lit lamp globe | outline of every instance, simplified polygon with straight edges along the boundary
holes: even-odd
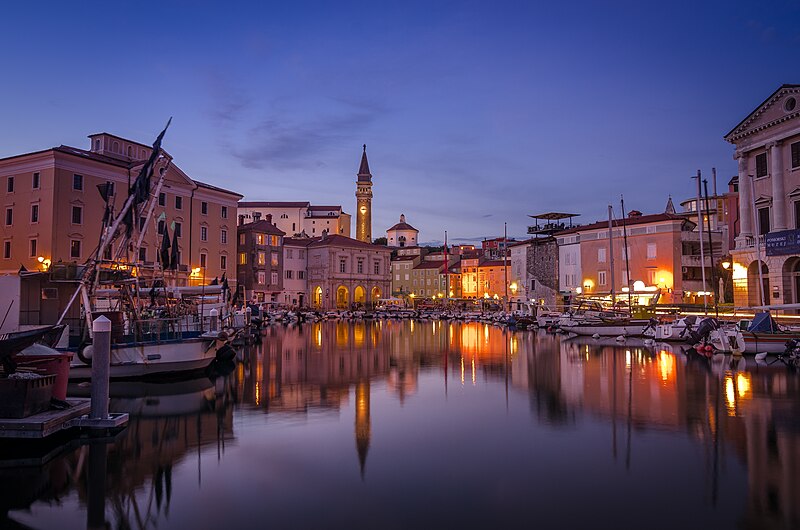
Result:
[[[646,287],[644,282],[640,280],[634,282],[633,287],[634,291],[644,291],[645,287]]]
[[[724,261],[723,260],[721,264],[723,268],[723,269],[727,270],[730,268],[731,264],[731,262],[727,260]]]

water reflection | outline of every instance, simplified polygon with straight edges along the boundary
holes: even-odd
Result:
[[[112,410],[132,413],[131,426],[110,444],[75,446],[33,468],[8,465],[0,471],[20,485],[1,497],[13,519],[35,527],[99,525],[106,521],[115,527],[242,526],[260,518],[301,527],[374,526],[378,515],[392,512],[397,527],[472,525],[514,526],[520,519],[519,506],[530,505],[543,525],[587,527],[600,515],[612,527],[640,526],[645,519],[650,527],[794,527],[800,525],[800,419],[800,377],[781,365],[764,366],[728,356],[707,359],[665,344],[647,348],[640,342],[567,338],[534,332],[514,332],[481,323],[413,322],[383,321],[354,323],[336,322],[269,328],[261,343],[242,351],[231,377],[157,385],[123,383],[112,388]],[[208,508],[221,494],[229,505],[241,498],[240,510],[213,511]],[[374,517],[354,526],[348,515],[365,506]],[[398,496],[418,509],[405,515],[394,510]],[[301,502],[313,502],[318,510],[297,510]],[[574,498],[581,498],[586,509],[574,510]],[[270,504],[261,503],[262,491],[269,491]],[[484,489],[504,492],[485,499]],[[476,508],[464,512],[465,501]]]

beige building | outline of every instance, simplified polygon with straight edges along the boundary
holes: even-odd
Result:
[[[800,85],[782,85],[723,138],[735,146],[734,158],[738,160],[738,179],[740,231],[731,254],[733,258],[732,271],[734,290],[734,305],[739,306],[751,306],[800,302],[800,190]]]
[[[343,211],[342,206],[315,206],[307,202],[275,202],[253,201],[241,201],[238,205],[238,216],[245,222],[252,222],[272,216],[272,222],[289,237],[304,235],[308,237],[320,237],[325,231],[329,234],[336,234],[350,237],[351,229],[351,215]]]
[[[369,307],[388,293],[391,287],[390,274],[390,262],[391,252],[387,247],[366,243],[340,235],[330,235],[314,239],[310,242],[307,249],[308,265],[308,286],[312,306],[322,310],[361,308]]]
[[[394,225],[386,231],[387,242],[387,246],[392,247],[415,247],[418,243],[418,230],[406,222],[405,215],[401,214],[398,223]]]
[[[424,261],[415,266],[411,271],[412,281],[411,291],[417,299],[428,298],[426,299],[443,298],[445,295],[445,284],[441,282],[440,276],[443,276],[445,269],[445,264],[443,260],[437,261]]]
[[[106,133],[90,135],[90,150],[62,146],[0,159],[0,189],[4,194],[2,245],[0,256],[0,273],[15,273],[22,267],[31,270],[41,269],[41,261],[82,263],[92,256],[99,240],[105,205],[97,187],[111,182],[111,203],[117,212],[128,196],[128,187],[149,155],[152,147]],[[193,180],[172,162],[169,167],[142,245],[137,256],[128,255],[127,259],[142,262],[145,270],[157,267],[159,245],[163,231],[176,232],[180,251],[179,268],[168,280],[182,284],[220,277],[226,272],[232,281],[235,277],[236,231],[236,207],[241,195],[221,188]],[[145,218],[140,218],[134,234],[144,226]],[[119,249],[114,248],[110,251],[116,256]]]
[[[281,296],[282,304],[289,307],[303,307],[308,305],[307,282],[308,263],[307,256],[307,247],[313,241],[308,238],[290,238],[286,237],[283,245],[284,269],[283,292]]]

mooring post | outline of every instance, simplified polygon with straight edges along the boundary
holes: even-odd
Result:
[[[210,310],[210,324],[209,331],[214,332],[218,332],[219,330],[218,310],[215,308]]]
[[[111,333],[112,326],[110,320],[103,315],[93,321],[92,329],[94,334],[92,346],[93,350],[92,359],[91,402],[90,419],[108,419],[109,397],[110,359]]]
[[[252,313],[252,309],[248,306],[245,310],[245,325],[249,327],[251,323]]]

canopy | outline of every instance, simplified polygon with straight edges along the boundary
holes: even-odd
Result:
[[[778,331],[779,328],[777,322],[774,320],[769,312],[762,312],[755,315],[749,326],[747,331],[753,332],[770,333]]]

